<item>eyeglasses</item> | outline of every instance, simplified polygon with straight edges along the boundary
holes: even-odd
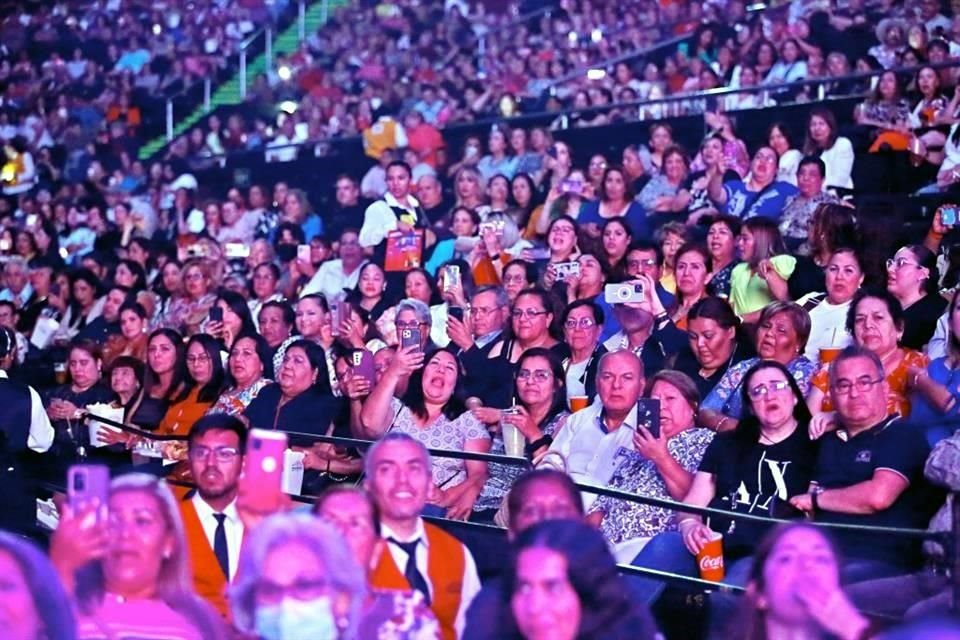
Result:
[[[187,363],[195,364],[198,363],[206,362],[211,360],[210,356],[206,354],[199,355],[188,355],[186,358]]]
[[[300,579],[288,585],[281,585],[268,580],[259,581],[256,586],[256,599],[266,602],[278,602],[288,596],[296,600],[307,601],[325,593],[329,588],[329,583],[323,579],[310,580],[306,579]]]
[[[395,324],[397,328],[402,329],[414,329],[425,323],[414,321],[409,322],[396,322]]]
[[[239,454],[239,449],[231,447],[221,447],[213,448],[202,446],[194,446],[189,449],[188,456],[194,460],[206,460],[212,453],[216,462],[227,463],[232,462]]]
[[[531,371],[532,370],[522,369],[517,372],[517,379],[525,381],[531,378],[537,382],[546,382],[552,378],[552,373],[549,371],[540,369]]]
[[[832,385],[832,389],[837,393],[841,395],[847,395],[855,387],[858,392],[864,393],[869,391],[877,384],[883,382],[883,378],[872,379],[866,376],[864,376],[853,381],[845,379],[838,380]]]
[[[893,258],[887,259],[885,263],[888,270],[894,268],[899,269],[903,267],[908,265],[917,267],[921,266],[917,263],[909,260],[909,259],[900,257],[902,258]]]
[[[470,308],[474,313],[476,315],[488,315],[500,309],[500,307],[487,307],[471,306]]]
[[[593,328],[597,324],[592,318],[582,318],[580,319],[569,319],[564,323],[565,329],[574,330],[580,329],[585,330]]]
[[[528,318],[529,319],[534,319],[538,316],[545,315],[549,313],[549,312],[545,310],[525,309],[527,310],[516,309],[511,312],[511,316],[516,319]]]
[[[783,380],[778,381],[774,381],[768,384],[760,384],[753,387],[747,391],[752,399],[759,399],[773,393],[779,393],[785,391],[790,387],[789,382]]]
[[[510,283],[521,283],[525,281],[525,277],[522,275],[510,275],[502,277],[505,284]]]

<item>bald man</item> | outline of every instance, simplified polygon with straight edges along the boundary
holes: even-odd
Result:
[[[640,360],[631,350],[621,350],[604,354],[599,363],[596,383],[598,396],[593,404],[573,414],[550,447],[550,451],[561,454],[566,461],[568,474],[579,483],[606,486],[620,462],[617,452],[621,447],[634,450],[633,440],[637,427],[637,404],[645,384],[644,369]],[[583,493],[584,505],[587,510],[597,495]]]

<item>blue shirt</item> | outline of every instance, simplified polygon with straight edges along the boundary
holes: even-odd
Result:
[[[634,240],[649,239],[652,235],[647,217],[642,207],[639,203],[632,201],[622,217],[623,220],[632,231]],[[595,200],[587,202],[582,206],[577,218],[577,224],[581,227],[588,224],[596,224],[601,227],[608,219],[601,216],[599,212],[600,202]]]
[[[743,219],[761,216],[777,220],[790,200],[800,193],[796,186],[780,181],[775,181],[760,191],[751,191],[743,181],[739,180],[724,182],[724,188],[727,198],[726,202],[723,208],[723,213]]]

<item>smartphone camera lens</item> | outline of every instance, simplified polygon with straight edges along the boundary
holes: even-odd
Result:
[[[74,475],[74,483],[73,483],[75,491],[81,492],[85,490],[85,476],[81,474]]]

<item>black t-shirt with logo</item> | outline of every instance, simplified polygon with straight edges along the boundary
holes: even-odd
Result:
[[[708,507],[772,517],[783,517],[790,512],[788,501],[790,497],[807,492],[813,473],[817,457],[817,443],[810,440],[807,425],[800,424],[786,440],[773,444],[765,444],[756,440],[750,441],[737,433],[719,434],[710,444],[700,464],[699,471],[714,474],[716,493]],[[750,555],[769,526],[763,523],[710,516],[710,529],[724,534],[723,547],[725,557],[734,558]]]
[[[835,489],[847,487],[871,480],[877,470],[891,471],[905,478],[910,484],[889,508],[870,514],[855,514],[821,511],[815,517],[819,521],[862,525],[924,529],[934,511],[942,502],[942,498],[923,479],[923,469],[930,450],[923,432],[893,416],[851,438],[842,430],[826,434],[823,438],[814,475],[815,480],[822,489]],[[921,545],[917,539],[871,533],[857,535],[846,532],[834,532],[846,557],[889,561],[895,564],[908,565],[918,560]]]

